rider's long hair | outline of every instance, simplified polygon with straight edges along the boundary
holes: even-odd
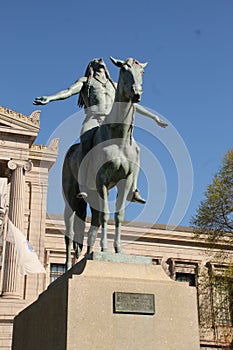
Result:
[[[87,83],[86,81],[87,91],[87,96],[89,99],[89,93],[91,81],[93,77],[94,73],[93,62],[96,60],[92,60],[88,65],[85,72],[85,77],[87,77]],[[116,87],[112,79],[111,78],[107,68],[104,62],[104,68],[106,77],[110,82],[113,86],[116,91]],[[84,106],[85,107],[89,107],[85,105],[85,102],[82,96],[82,93],[80,92],[78,100],[78,105],[80,108]]]

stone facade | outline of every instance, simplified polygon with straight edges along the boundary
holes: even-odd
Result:
[[[0,284],[1,288],[0,305],[0,348],[4,350],[10,350],[11,346],[13,319],[21,311],[38,298],[39,294],[47,288],[51,281],[64,271],[65,256],[64,227],[63,215],[57,214],[46,214],[46,201],[49,170],[57,158],[57,140],[53,140],[49,146],[34,145],[39,129],[39,111],[34,111],[30,117],[0,106],[0,178],[7,178],[7,200],[9,217],[16,226],[22,230],[33,247],[46,270],[46,275],[29,275],[25,277],[19,276],[16,268],[14,247],[6,244],[3,239],[4,235],[4,229],[1,234],[0,249],[1,261]],[[192,230],[187,227],[177,227],[172,231],[165,225],[155,225],[147,223],[125,222],[122,228],[122,245],[124,253],[152,257],[154,265],[161,265],[169,277],[180,282],[188,282],[191,288],[197,288],[200,325],[200,348],[204,350],[211,349],[226,349],[232,333],[232,313],[230,309],[215,315],[213,309],[217,301],[213,300],[216,294],[212,288],[200,287],[204,276],[207,280],[210,271],[219,275],[224,268],[227,261],[220,265],[216,263],[215,258],[216,253],[223,249],[228,257],[232,257],[232,250],[220,243],[210,249],[204,239],[194,239]],[[108,227],[109,249],[113,253],[114,224],[110,219]],[[96,240],[95,250],[99,251],[99,239]],[[80,260],[85,255],[86,242]],[[214,316],[218,322],[213,321]],[[75,257],[72,261],[75,265]]]
[[[55,147],[56,140],[52,141],[51,145],[47,146],[40,146],[34,144],[40,128],[40,111],[35,111],[28,117],[22,114],[0,106],[0,177],[7,179],[6,219],[8,216],[15,226],[19,228],[26,236],[30,243],[36,251],[40,261],[44,264],[44,245],[46,221],[46,202],[48,182],[48,173],[50,168],[55,162],[57,155],[57,147]],[[42,292],[46,286],[43,275],[32,275],[24,277],[19,275],[17,270],[15,252],[14,246],[5,241],[5,233],[3,228],[1,231],[1,286],[0,309],[0,349],[10,349],[13,319],[16,314],[37,298],[38,294]]]

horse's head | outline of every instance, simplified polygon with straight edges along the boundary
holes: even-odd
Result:
[[[119,81],[118,83],[120,92],[126,99],[131,101],[134,103],[139,102],[143,91],[142,88],[142,76],[144,72],[144,68],[146,67],[147,63],[141,63],[133,58],[129,58],[125,61],[119,60],[117,60],[112,57],[110,57],[111,61],[117,66],[121,68],[120,73]]]

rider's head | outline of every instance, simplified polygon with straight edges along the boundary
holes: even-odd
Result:
[[[115,85],[111,78],[105,63],[103,59],[101,58],[96,58],[92,60],[88,65],[85,72],[85,77],[87,77],[87,81],[88,91],[89,94],[89,89],[91,82],[92,79],[95,73],[96,72],[101,70],[102,69],[104,70],[106,78],[107,79],[111,82],[115,89]],[[79,94],[78,105],[80,107],[86,106],[83,99],[82,94]]]
[[[105,72],[106,78],[109,78],[110,76],[105,63],[102,58],[95,58],[89,63],[86,69],[85,76],[89,78],[91,75],[91,77],[93,76],[95,72],[100,71],[98,70],[103,69]]]

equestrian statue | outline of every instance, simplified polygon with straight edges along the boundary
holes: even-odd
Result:
[[[88,232],[87,245],[87,253],[92,253],[99,227],[102,226],[101,239],[101,251],[107,251],[107,224],[109,217],[108,198],[109,190],[115,186],[117,187],[117,193],[115,215],[115,229],[114,248],[116,253],[121,252],[120,239],[122,222],[124,218],[125,200],[144,204],[145,202],[137,188],[137,182],[140,165],[140,150],[133,137],[134,116],[135,112],[153,119],[160,126],[164,128],[168,125],[159,117],[138,104],[142,94],[142,76],[147,63],[141,63],[135,59],[129,58],[124,61],[110,57],[111,61],[120,69],[119,79],[117,84],[112,81],[104,61],[100,58],[92,60],[86,69],[85,76],[80,78],[67,89],[50,96],[36,97],[34,104],[44,105],[52,101],[64,99],[79,93],[78,106],[84,107],[85,117],[80,136],[80,143],[72,145],[65,156],[62,173],[62,183],[65,206],[64,216],[66,228],[66,266],[68,270],[72,265],[71,254],[72,242],[77,259],[83,247],[87,204],[89,204],[91,211],[91,224]]]

